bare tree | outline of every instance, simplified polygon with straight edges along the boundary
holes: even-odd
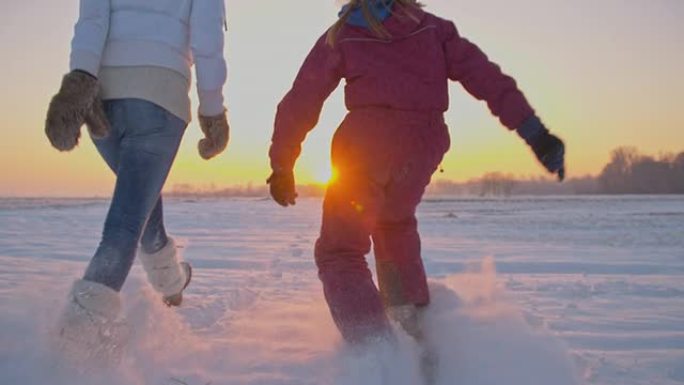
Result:
[[[488,173],[483,176],[480,182],[481,186],[480,195],[483,196],[491,195],[496,196],[510,196],[512,193],[516,183],[513,177],[498,173]]]
[[[622,147],[613,151],[610,163],[605,166],[599,178],[599,184],[602,192],[613,194],[631,193],[636,194],[661,194],[684,193],[684,152],[678,155],[668,154],[661,154],[658,159],[653,157],[640,155],[634,147]]]

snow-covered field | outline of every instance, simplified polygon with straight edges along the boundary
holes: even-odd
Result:
[[[120,367],[83,373],[62,365],[60,357],[48,348],[48,333],[59,313],[71,282],[79,277],[96,245],[108,202],[101,200],[40,200],[0,199],[0,384],[35,385],[130,385],[315,384],[364,385],[388,384],[418,385],[417,348],[407,336],[399,334],[399,347],[380,346],[370,351],[355,351],[343,346],[327,312],[313,264],[312,249],[319,224],[319,199],[301,200],[295,208],[284,210],[269,201],[253,199],[215,200],[170,200],[166,203],[168,228],[181,242],[185,258],[195,266],[195,275],[181,310],[165,309],[146,282],[137,264],[123,290],[126,316],[135,331]],[[460,199],[434,199],[424,202],[419,211],[425,263],[432,281],[433,302],[425,321],[428,339],[440,356],[438,385],[553,385],[576,384],[617,385],[646,384],[671,385],[684,383],[684,196],[675,197]]]

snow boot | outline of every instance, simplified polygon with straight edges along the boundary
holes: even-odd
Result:
[[[69,294],[66,308],[58,322],[56,334],[54,342],[62,357],[68,361],[80,367],[110,367],[120,362],[125,344],[128,340],[130,333],[128,325],[122,320],[117,319],[121,310],[121,301],[119,293],[104,285],[94,282],[83,280],[77,280],[74,284]]]
[[[438,358],[435,351],[430,345],[426,339],[422,326],[422,320],[424,307],[418,307],[412,304],[407,305],[393,306],[386,309],[389,317],[400,325],[404,331],[416,341],[421,350],[420,357],[420,365],[423,376],[427,385],[431,385],[436,383],[436,379],[438,367]]]
[[[408,335],[419,341],[423,341],[423,334],[420,323],[420,309],[416,306],[412,304],[407,305],[393,306],[387,308],[388,317],[396,322],[397,322]]]
[[[141,251],[139,255],[141,262],[151,284],[156,291],[162,294],[164,303],[168,306],[180,306],[183,298],[182,294],[185,288],[189,285],[192,275],[192,268],[188,262],[178,262],[178,255],[175,243],[173,239],[169,238],[167,244],[157,252],[149,254]]]
[[[192,268],[190,264],[186,262],[180,262],[180,265],[183,270],[186,277],[185,283],[181,291],[175,294],[169,295],[163,297],[163,301],[167,306],[172,307],[178,307],[182,304],[183,296],[183,292],[190,282],[192,277]]]

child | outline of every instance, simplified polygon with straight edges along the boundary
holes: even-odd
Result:
[[[427,184],[451,144],[443,115],[448,107],[448,80],[458,81],[476,98],[486,101],[492,113],[508,128],[516,131],[530,146],[545,168],[562,180],[564,176],[564,146],[562,141],[548,132],[512,78],[506,75],[475,45],[461,36],[453,23],[426,12],[417,0],[351,0],[341,10],[338,21],[319,39],[306,59],[291,89],[278,106],[270,153],[272,173],[269,179],[271,195],[282,206],[294,205],[296,197],[293,168],[306,135],[316,124],[325,100],[343,78],[346,82],[345,99],[349,112],[333,136],[331,158],[338,177],[329,186],[324,199],[320,236],[315,245],[315,259],[331,314],[344,339],[350,342],[362,342],[388,334],[388,322],[385,309],[413,336],[420,337],[417,321],[418,309],[428,306],[430,299],[420,252],[420,242],[415,214]],[[379,290],[375,287],[364,257],[370,250],[371,239],[375,253]]]
[[[225,12],[223,0],[148,0],[144,2],[127,0],[81,0],[79,17],[72,42],[70,73],[64,76],[61,88],[50,104],[46,124],[46,133],[53,146],[61,151],[70,151],[78,144],[81,126],[85,123],[100,154],[117,177],[116,185],[99,246],[81,280],[76,281],[69,295],[69,303],[59,325],[61,342],[92,357],[103,356],[119,343],[114,336],[121,305],[119,293],[133,263],[139,243],[143,246],[139,256],[150,282],[168,306],[179,306],[191,276],[190,264],[179,262],[174,241],[167,234],[164,226],[161,192],[191,115],[189,93],[192,63],[195,63],[199,101],[199,123],[206,137],[198,143],[200,155],[209,160],[227,147],[229,132],[222,91],[226,78],[226,66],[223,54]]]

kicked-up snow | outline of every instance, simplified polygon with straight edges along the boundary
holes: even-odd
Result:
[[[320,199],[303,199],[294,208],[282,209],[266,199],[169,200],[166,206],[167,227],[182,247],[182,254],[194,267],[194,278],[181,309],[167,309],[145,281],[141,268],[136,264],[123,290],[124,314],[133,330],[120,365],[106,369],[72,367],[49,345],[51,333],[73,279],[79,278],[97,244],[107,205],[105,200],[3,199],[0,208],[0,384],[59,385],[219,385],[246,384],[423,385],[418,358],[422,349],[399,330],[397,344],[355,349],[344,345],[332,323],[317,280],[312,251],[320,220]],[[437,385],[595,385],[684,384],[684,196],[666,197],[580,197],[485,199],[430,199],[421,205],[419,215],[425,264],[431,281],[432,303],[423,322],[429,347],[439,360],[436,376]]]

